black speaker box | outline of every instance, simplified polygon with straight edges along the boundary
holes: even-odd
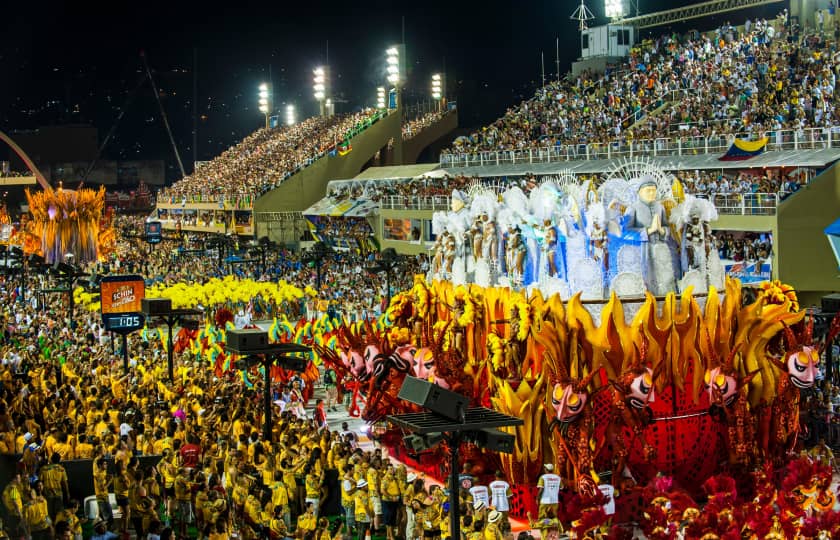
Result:
[[[141,311],[148,316],[164,315],[172,311],[172,303],[170,298],[143,298],[141,301]]]
[[[308,359],[304,358],[296,357],[285,357],[280,361],[276,364],[287,370],[303,373],[306,369],[308,364]]]
[[[821,307],[823,312],[830,313],[836,313],[840,312],[840,293],[834,293],[822,297]]]
[[[462,421],[468,405],[468,398],[443,388],[428,381],[410,376],[405,378],[399,393],[398,398],[421,406],[454,421]]]
[[[232,330],[227,333],[227,339],[226,348],[239,353],[243,353],[268,348],[268,332],[257,329],[243,329],[241,330]]]
[[[512,453],[515,445],[515,436],[511,434],[492,428],[486,428],[470,433],[471,439],[479,446],[486,449],[502,453]]]

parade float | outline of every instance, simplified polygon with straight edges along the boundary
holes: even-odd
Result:
[[[60,188],[56,190],[50,189],[32,193],[27,189],[26,194],[30,215],[21,223],[21,227],[12,243],[22,245],[25,253],[43,256],[47,264],[64,262],[67,255],[72,255],[74,263],[80,264],[99,260],[114,252],[116,245],[116,234],[113,228],[113,212],[105,209],[105,188],[101,187],[97,190],[85,188],[74,190]]]
[[[769,485],[778,486],[791,455],[799,449],[801,394],[815,386],[822,348],[840,329],[835,320],[827,340],[814,342],[811,317],[799,308],[793,288],[774,281],[746,294],[738,281],[724,277],[710,233],[716,212],[710,202],[683,194],[679,183],[647,165],[628,164],[598,187],[561,177],[536,186],[527,196],[518,186],[501,192],[480,188],[453,194],[451,210],[434,215],[435,241],[429,275],[416,277],[413,288],[393,296],[384,324],[346,323],[337,329],[335,348],[316,346],[320,356],[344,378],[353,394],[353,412],[379,427],[376,431],[397,456],[432,475],[446,477],[442,448],[417,456],[401,446],[402,433],[382,422],[387,415],[417,410],[396,397],[405,377],[420,377],[467,396],[475,403],[524,419],[522,427],[510,428],[517,440],[513,454],[496,454],[469,447],[464,450],[478,475],[500,469],[515,488],[514,516],[534,511],[535,486],[545,463],[553,464],[571,493],[562,517],[582,534],[598,530],[607,519],[601,512],[602,493],[616,492],[617,511],[610,519],[650,525],[649,538],[670,538],[688,510],[714,498],[730,480],[751,500],[761,488],[755,472],[765,471]],[[822,471],[787,471],[803,496],[798,507],[810,518],[818,514],[812,503],[824,484]],[[693,527],[711,533],[736,527],[702,514]],[[762,531],[787,524],[754,523]],[[730,519],[739,500],[733,490]]]

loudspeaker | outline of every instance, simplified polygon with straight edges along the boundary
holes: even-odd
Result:
[[[295,357],[284,357],[275,363],[277,365],[287,370],[301,373],[305,371],[307,367],[309,361],[305,358]]]
[[[243,329],[241,330],[232,330],[227,332],[227,338],[226,349],[239,353],[245,353],[265,349],[268,347],[268,332],[257,329]]]
[[[468,406],[468,398],[443,388],[428,381],[414,377],[409,376],[404,379],[398,398],[421,406],[454,421],[463,422],[465,413]]]
[[[504,432],[494,428],[485,428],[468,434],[468,438],[480,447],[490,450],[502,453],[513,453],[515,442],[515,436],[511,434]]]
[[[834,293],[822,297],[821,307],[823,312],[828,313],[836,313],[840,312],[840,293]]]
[[[143,298],[141,301],[141,309],[144,314],[148,316],[164,315],[172,311],[172,303],[170,298]]]

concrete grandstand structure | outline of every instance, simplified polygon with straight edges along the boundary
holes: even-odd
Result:
[[[809,168],[819,173],[795,193],[718,194],[712,197],[720,215],[713,227],[716,231],[765,232],[775,239],[772,254],[772,277],[793,285],[806,302],[817,302],[822,295],[836,288],[837,272],[834,257],[822,231],[835,219],[840,202],[840,170],[835,165],[840,156],[840,132],[831,131],[829,136],[800,140],[791,133],[789,141],[748,161],[719,161],[728,146],[725,138],[711,145],[694,146],[684,151],[679,140],[665,140],[656,152],[618,147],[589,152],[590,159],[566,160],[559,153],[515,152],[484,153],[480,156],[442,156],[440,163],[426,166],[372,168],[352,179],[332,183],[330,189],[352,184],[406,182],[416,178],[453,177],[459,175],[474,178],[504,178],[510,181],[527,176],[548,177],[569,173],[587,175],[608,172],[623,160],[646,159],[674,172],[689,170],[721,171],[750,168],[763,169],[776,167]],[[392,248],[403,254],[427,253],[432,245],[431,224],[433,212],[449,208],[450,198],[447,194],[433,197],[382,196],[366,216],[381,248]],[[401,240],[387,237],[385,224],[397,220],[414,222],[421,231],[421,238]],[[304,215],[320,212],[324,215],[342,216],[327,199],[305,211]],[[368,191],[383,189],[369,186]]]
[[[414,162],[423,151],[436,143],[440,146],[449,142],[446,138],[458,125],[457,109],[452,107],[410,139],[404,140],[401,136],[402,108],[388,111],[374,122],[348,139],[349,147],[345,153],[336,148],[313,160],[283,181],[277,186],[247,202],[227,200],[183,200],[163,197],[158,200],[155,215],[161,218],[165,229],[202,233],[233,233],[246,236],[267,237],[279,242],[294,243],[301,239],[300,232],[307,228],[301,223],[302,211],[323,197],[328,181],[354,176],[370,165],[396,165]],[[180,223],[177,215],[211,215],[206,221],[187,224]],[[247,215],[247,224],[243,219]]]

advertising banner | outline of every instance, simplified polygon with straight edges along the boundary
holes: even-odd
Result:
[[[119,276],[103,276],[100,286],[101,304],[101,311],[102,315],[113,314],[138,313],[142,312],[141,303],[145,293],[145,283],[143,277],[138,275],[123,275]]]

